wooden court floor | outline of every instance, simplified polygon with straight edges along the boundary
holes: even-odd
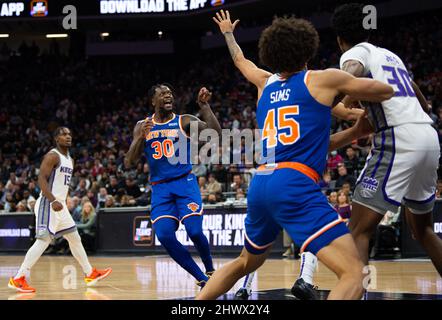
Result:
[[[168,256],[139,256],[135,257],[117,256],[111,257],[96,256],[90,257],[91,265],[100,268],[111,266],[114,272],[107,278],[94,287],[88,287],[84,284],[82,271],[71,256],[43,256],[32,270],[30,284],[38,290],[35,294],[19,294],[7,287],[9,277],[17,271],[23,259],[23,255],[0,255],[0,300],[32,299],[43,300],[136,300],[176,299],[190,298],[195,296],[199,289],[195,284],[194,279],[182,269]],[[398,293],[410,293],[430,295],[437,295],[433,299],[442,299],[442,279],[437,273],[429,260],[421,260],[405,260],[375,261],[371,264],[376,268],[375,287],[369,291],[382,293],[386,295]],[[252,287],[254,292],[267,291],[269,295],[276,289],[290,288],[299,271],[299,260],[275,259],[269,259],[258,271]],[[323,265],[319,264],[314,279],[315,283],[320,289],[327,290],[333,287],[336,282],[336,277]],[[214,257],[214,268],[218,268],[231,259]],[[241,286],[240,280],[231,291],[232,294]]]

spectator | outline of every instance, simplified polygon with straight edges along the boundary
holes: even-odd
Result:
[[[344,182],[342,186],[341,191],[345,192],[348,196],[351,196],[352,194],[351,190],[351,186],[349,182]]]
[[[100,208],[104,208],[105,207],[106,197],[108,196],[106,188],[102,187],[101,187],[97,196],[97,204],[96,208],[97,212]]]
[[[16,212],[25,212],[29,211],[27,209],[26,201],[23,200],[19,202],[16,207]]]
[[[323,174],[322,178],[319,183],[319,187],[324,190],[326,190],[330,188],[331,176],[330,172],[328,171],[327,171]]]
[[[119,188],[118,184],[118,180],[117,180],[116,176],[111,176],[110,179],[110,183],[108,187],[107,185],[107,193],[113,196],[117,195],[118,190]]]
[[[348,174],[346,166],[342,163],[341,163],[339,164],[338,165],[338,174],[339,176],[336,182],[336,188],[340,188],[342,187],[344,183],[348,182],[349,183],[351,188],[355,187],[356,179],[353,175]]]
[[[81,178],[77,187],[75,191],[75,196],[82,198],[87,195],[87,184],[86,179],[82,178]]]
[[[231,190],[234,192],[235,192],[239,189],[246,190],[247,188],[247,187],[243,181],[241,174],[235,174],[233,177],[233,182],[230,186]]]
[[[335,178],[336,176],[336,170],[338,166],[338,164],[343,162],[343,158],[340,156],[336,150],[333,150],[329,155],[327,161],[327,171],[328,171],[332,174],[332,178]]]
[[[442,180],[438,180],[437,183],[436,194],[436,198],[442,198]]]
[[[344,160],[344,164],[349,174],[354,176],[357,172],[359,168],[359,159],[355,150],[353,147],[347,147],[345,156]]]
[[[222,188],[221,184],[217,181],[214,174],[209,174],[208,178],[207,191],[210,195],[211,194],[215,195],[216,200],[219,201],[221,197],[222,192]]]
[[[337,203],[335,206],[335,208],[339,214],[341,218],[346,220],[351,218],[351,208],[349,195],[342,191],[337,192]]]
[[[207,182],[205,177],[204,176],[200,176],[199,178],[198,176],[198,183],[200,190],[201,195],[203,202],[205,202],[207,201],[208,193]]]
[[[142,194],[142,193],[138,185],[137,186],[133,177],[130,177],[126,179],[126,181],[125,190],[127,195],[130,196],[135,199],[139,198]]]
[[[96,215],[95,210],[93,205],[89,200],[83,204],[83,208],[81,212],[81,220],[76,225],[83,242],[84,246],[86,250],[93,250],[95,247],[94,242],[95,244],[96,220]]]
[[[105,208],[111,208],[115,207],[115,201],[113,196],[111,195],[107,195],[106,198],[105,204]]]
[[[338,201],[338,197],[337,192],[334,191],[329,194],[328,199],[329,203],[334,207],[337,205]]]

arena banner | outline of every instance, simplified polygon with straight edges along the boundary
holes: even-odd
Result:
[[[142,209],[126,211],[122,210],[111,210],[101,211],[98,216],[98,245],[97,250],[103,252],[149,252],[156,253],[165,252],[155,234],[155,230],[150,220],[149,211],[147,209]],[[205,208],[203,216],[203,231],[209,242],[212,252],[233,253],[242,251],[244,243],[244,221],[246,214],[246,208]],[[195,250],[192,242],[187,235],[184,227],[181,223],[176,233],[176,235],[179,241],[191,251]],[[277,251],[283,250],[282,243],[282,237],[279,237],[273,248]]]
[[[0,213],[0,252],[21,251],[25,251],[31,246],[33,226],[35,222],[34,214],[28,213],[18,213],[4,214]]]

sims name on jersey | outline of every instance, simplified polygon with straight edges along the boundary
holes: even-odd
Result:
[[[285,90],[280,90],[272,92],[271,91],[270,98],[270,102],[272,103],[276,103],[282,101],[288,101],[291,89],[283,89]]]

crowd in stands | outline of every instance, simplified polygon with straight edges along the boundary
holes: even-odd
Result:
[[[149,169],[144,158],[133,168],[125,168],[123,158],[130,145],[134,124],[154,112],[147,105],[147,90],[153,84],[167,82],[173,84],[178,113],[198,114],[196,94],[200,87],[205,86],[213,93],[211,105],[222,128],[233,129],[256,128],[256,91],[253,85],[247,82],[235,68],[226,49],[216,49],[200,53],[191,61],[156,56],[148,57],[94,57],[74,59],[59,53],[55,44],[49,52],[42,52],[34,45],[21,45],[19,53],[12,54],[5,44],[0,44],[0,142],[0,212],[32,211],[40,191],[37,181],[39,165],[43,155],[54,146],[51,133],[59,125],[67,125],[73,132],[73,145],[71,154],[75,160],[75,166],[68,206],[80,228],[89,229],[99,209],[106,208],[149,205],[150,201]],[[442,20],[440,15],[428,14],[424,17],[403,21],[399,18],[383,26],[388,32],[377,31],[371,42],[395,51],[404,61],[432,107],[431,117],[442,141],[442,63],[436,53],[442,51]],[[370,137],[356,141],[343,149],[329,153],[326,170],[319,185],[344,218],[350,215],[351,194],[370,149]],[[193,171],[197,177],[204,203],[212,204],[223,202],[246,204],[247,188],[255,169],[255,164],[194,164]],[[340,57],[332,30],[321,30],[321,49],[309,68],[325,68],[337,65]],[[242,46],[246,55],[256,62],[256,42]],[[350,127],[350,123],[334,119],[331,133]],[[219,150],[217,154],[231,158],[235,152],[243,152],[246,146],[241,143],[241,150]],[[437,191],[440,196],[442,185],[441,181]]]

